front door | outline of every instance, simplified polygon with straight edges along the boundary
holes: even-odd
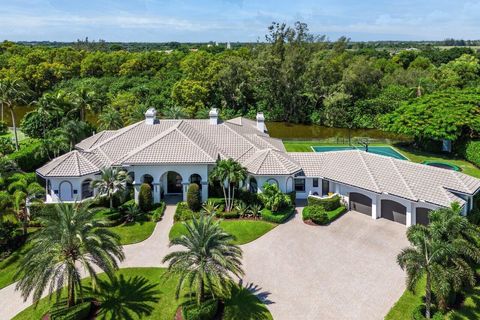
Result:
[[[329,181],[323,179],[322,182],[322,196],[327,196],[329,192]]]
[[[178,173],[171,171],[169,173],[168,171],[167,182],[167,193],[172,194],[181,194],[182,192],[182,178]]]

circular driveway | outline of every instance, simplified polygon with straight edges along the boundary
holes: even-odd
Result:
[[[405,234],[406,229],[404,225],[382,219],[374,220],[368,216],[357,212],[349,212],[328,226],[308,226],[301,221],[301,208],[297,208],[298,213],[292,220],[276,228],[256,241],[242,246],[244,254],[245,285],[253,285],[263,297],[275,319],[382,319],[405,290],[405,274],[396,263],[396,256],[400,250],[408,245]]]

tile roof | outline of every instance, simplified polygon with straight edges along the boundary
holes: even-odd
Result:
[[[258,175],[275,175],[279,172],[290,175],[295,173],[301,171],[302,168],[285,153],[281,151],[273,149],[264,149],[256,152],[247,160],[246,160],[244,164],[249,172]]]
[[[171,163],[213,163],[219,158],[223,159],[232,158],[242,163],[249,160],[253,167],[252,155],[268,157],[262,161],[263,167],[255,167],[255,172],[268,172],[273,175],[289,174],[298,168],[285,152],[285,149],[281,140],[271,138],[265,133],[258,131],[255,121],[239,117],[226,121],[221,121],[216,125],[210,124],[210,120],[156,120],[153,125],[142,121],[115,131],[102,131],[78,143],[75,148],[99,171],[102,167],[114,165],[154,164]],[[44,176],[52,176],[49,171],[60,161],[56,159],[44,167],[40,168],[38,172]],[[75,168],[63,168],[62,174],[66,176],[74,176],[78,174]],[[258,153],[259,151],[268,149],[273,152]]]
[[[462,205],[465,201],[454,193],[475,194],[480,188],[480,180],[462,173],[391,158],[357,150],[317,153],[288,153],[302,168],[305,176],[314,177],[320,177],[379,193],[386,193],[415,201],[423,201],[442,206],[448,206],[454,201],[459,201]]]
[[[99,167],[93,163],[99,160],[95,159],[95,155],[76,150],[75,150],[56,158],[37,170],[40,175],[46,177],[78,177],[97,172],[99,171]]]

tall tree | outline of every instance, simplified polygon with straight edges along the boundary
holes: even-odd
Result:
[[[37,304],[44,291],[48,288],[50,294],[56,291],[56,299],[60,298],[61,289],[66,285],[67,291],[67,303],[69,307],[75,305],[77,292],[82,295],[80,266],[84,269],[92,279],[92,286],[97,286],[97,274],[94,265],[112,277],[114,270],[118,269],[117,260],[123,261],[124,257],[122,248],[119,244],[119,236],[104,227],[104,223],[95,219],[93,211],[89,210],[86,206],[77,204],[58,204],[50,214],[41,216],[37,219],[44,227],[34,234],[30,241],[32,248],[20,261],[20,266],[15,276],[19,280],[16,286],[25,300],[33,293],[33,301]]]
[[[20,104],[27,105],[27,99],[30,93],[29,89],[24,82],[18,79],[11,80],[9,79],[0,80],[0,103],[2,106],[2,111],[5,105],[9,111],[11,115],[11,119],[14,132],[15,141],[15,145],[17,150],[19,149],[18,134],[17,135],[16,121],[15,108]]]
[[[27,231],[28,225],[30,221],[29,207],[32,202],[37,202],[44,197],[45,193],[45,189],[39,184],[35,182],[31,182],[24,191],[20,190],[15,191],[13,195],[13,203],[17,218],[22,225],[23,229],[23,234],[26,235]]]
[[[103,112],[99,115],[98,120],[98,129],[101,130],[116,130],[122,128],[124,124],[121,115],[116,109],[112,108],[110,108],[103,110]]]
[[[113,197],[120,192],[125,191],[127,186],[128,177],[127,173],[123,170],[116,168],[112,167],[109,167],[101,169],[100,178],[92,181],[92,187],[97,190],[99,195],[106,196],[109,200],[110,210],[114,209],[113,208]]]
[[[223,289],[228,287],[229,281],[233,276],[239,277],[244,274],[241,266],[242,250],[236,245],[232,244],[234,237],[223,231],[218,222],[214,220],[213,216],[208,216],[202,215],[198,218],[194,218],[192,221],[183,223],[187,231],[186,234],[171,240],[170,246],[181,246],[182,250],[176,251],[166,255],[162,262],[169,262],[168,275],[180,276],[176,291],[177,299],[183,286],[196,287],[197,305],[205,300],[206,295],[205,288],[209,289],[210,293],[214,294],[217,287]]]
[[[73,102],[79,114],[81,121],[85,121],[86,113],[88,111],[93,111],[96,107],[100,101],[95,92],[91,90],[84,86],[79,87],[73,94]]]
[[[241,164],[230,158],[230,159],[219,160],[214,168],[210,174],[209,179],[210,184],[218,183],[222,184],[225,201],[225,210],[229,211],[233,208],[235,196],[235,190],[247,178],[247,170]]]

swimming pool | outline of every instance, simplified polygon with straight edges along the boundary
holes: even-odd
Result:
[[[408,160],[407,158],[393,148],[386,146],[368,146],[368,152],[380,155],[391,157],[397,159],[404,160]],[[365,147],[342,146],[312,146],[312,149],[316,152],[328,152],[332,151],[353,150],[361,150],[365,151]]]

